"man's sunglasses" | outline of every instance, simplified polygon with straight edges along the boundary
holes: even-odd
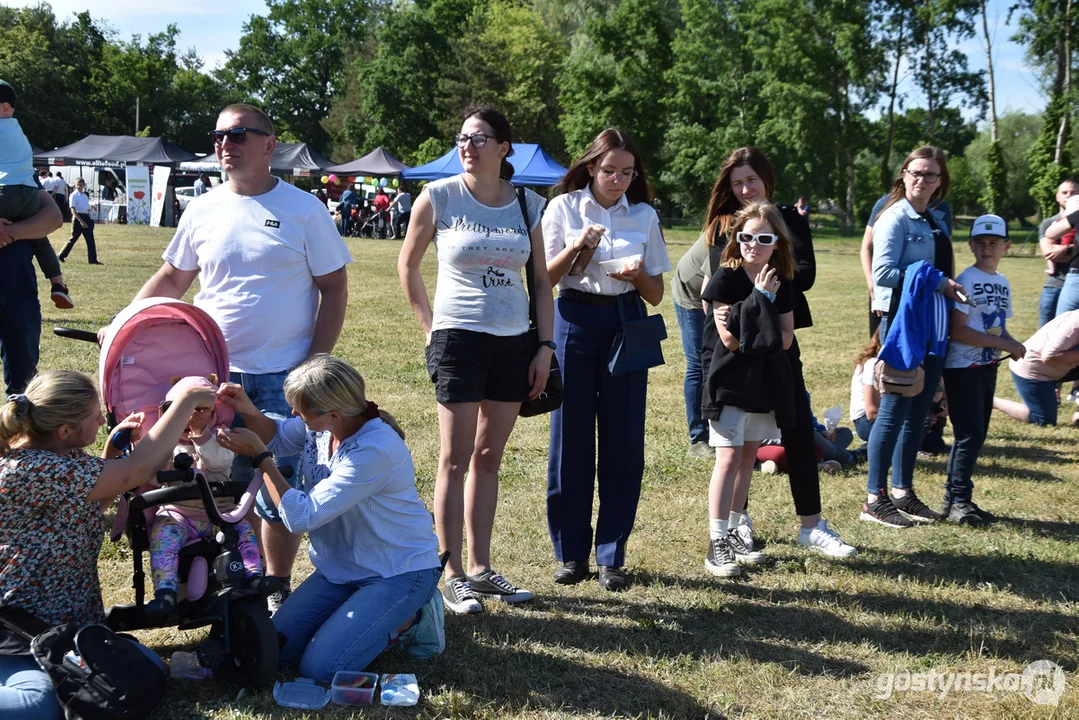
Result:
[[[751,242],[756,241],[758,245],[767,246],[774,245],[779,237],[773,233],[763,233],[755,234],[747,232],[740,232],[736,234],[736,239],[738,243],[747,244]]]
[[[246,141],[248,132],[263,136],[268,136],[271,134],[258,128],[237,127],[226,130],[215,130],[208,133],[215,145],[222,145],[226,137],[234,144],[242,144]]]

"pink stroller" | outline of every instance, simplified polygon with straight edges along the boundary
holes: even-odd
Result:
[[[234,525],[249,512],[263,479],[259,472],[250,483],[210,481],[192,468],[192,458],[182,453],[174,460],[174,470],[158,472],[158,481],[174,485],[156,490],[147,485],[121,498],[113,531],[113,541],[126,533],[133,551],[135,603],[110,607],[105,618],[108,626],[117,632],[178,625],[181,631],[211,625],[210,636],[197,648],[201,663],[225,679],[255,686],[270,685],[278,658],[279,640],[264,603],[266,590],[248,588]],[[176,376],[208,375],[229,378],[229,363],[225,341],[217,324],[202,310],[179,300],[152,298],[133,303],[114,318],[101,345],[99,367],[101,389],[110,429],[131,412],[145,412],[148,427],[158,420],[158,408]],[[175,613],[166,619],[145,613],[145,577],[142,555],[150,549],[149,532],[158,506],[186,500],[201,500],[211,522],[219,529],[215,539],[197,539],[187,544],[180,553],[180,600]],[[56,327],[56,335],[97,342],[96,334]],[[239,504],[233,512],[219,513],[213,498],[231,498]],[[118,432],[109,441],[121,449],[130,445],[130,437]]]

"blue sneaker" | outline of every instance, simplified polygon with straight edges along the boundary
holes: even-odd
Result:
[[[421,607],[419,621],[402,634],[399,639],[402,647],[409,656],[420,659],[427,659],[441,654],[445,648],[445,619],[444,604],[441,592],[436,589],[429,600]]]

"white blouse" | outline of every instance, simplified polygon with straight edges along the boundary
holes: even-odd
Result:
[[[594,294],[617,295],[635,290],[631,283],[611,278],[599,267],[599,262],[638,255],[642,255],[642,271],[650,276],[659,275],[672,269],[665,242],[661,233],[659,219],[653,207],[647,203],[630,204],[624,195],[609,209],[600,206],[587,186],[583,189],[561,195],[551,200],[543,217],[543,232],[546,256],[549,261],[578,239],[586,226],[593,224],[603,225],[607,230],[583,274],[576,276],[564,274],[557,286],[558,290],[571,289]]]

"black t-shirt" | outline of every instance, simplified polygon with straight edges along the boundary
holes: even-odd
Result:
[[[723,267],[719,269],[711,278],[702,295],[703,299],[714,303],[730,305],[747,299],[754,290],[754,282],[743,268],[732,269]],[[774,303],[776,310],[779,315],[793,311],[794,297],[794,288],[792,280],[781,280]]]

